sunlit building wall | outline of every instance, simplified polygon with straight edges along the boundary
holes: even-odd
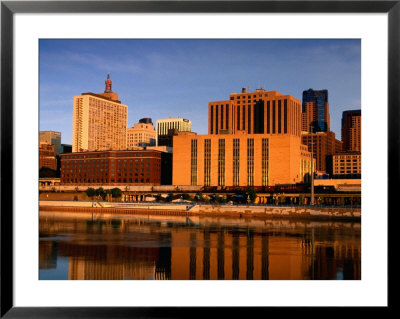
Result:
[[[97,94],[91,93],[83,93],[79,96],[74,96],[73,101],[73,125],[72,152],[109,150],[122,150],[126,149],[127,111],[128,107],[119,101],[117,93],[111,91],[111,85],[106,83],[106,90],[102,93]]]
[[[39,143],[44,143],[52,145],[54,145],[54,155],[56,156],[60,154],[61,150],[61,132],[51,131],[40,131],[39,134]]]
[[[311,174],[311,155],[306,146],[302,144],[300,136],[290,135],[247,134],[244,132],[235,134],[201,135],[191,133],[180,133],[174,137],[173,158],[173,185],[234,186],[267,186],[279,184],[292,184],[303,181],[306,175]]]
[[[132,128],[127,129],[127,149],[134,149],[135,147],[156,146],[156,131],[151,121],[149,122],[142,122],[138,121],[140,122],[135,124]]]

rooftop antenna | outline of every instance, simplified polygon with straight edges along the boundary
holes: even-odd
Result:
[[[104,93],[108,93],[112,92],[112,81],[110,79],[110,75],[111,74],[107,73],[107,80],[105,82],[105,89]]]

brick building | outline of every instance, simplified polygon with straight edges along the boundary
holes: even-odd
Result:
[[[57,170],[57,160],[55,154],[55,146],[50,144],[44,143],[40,143],[39,146],[39,169],[43,167],[46,167],[55,170]]]
[[[361,152],[361,110],[350,110],[348,111],[344,111],[342,117],[342,131],[343,151],[352,151]]]
[[[171,170],[170,158],[172,154],[155,150],[144,150],[97,151],[87,152],[78,152],[66,154],[61,154],[61,183],[64,185],[127,185],[160,185],[166,183],[165,181],[168,177],[168,170]]]
[[[311,134],[312,133],[302,132],[302,143],[308,146],[308,151],[312,152],[314,157],[316,161],[316,170],[320,172],[327,172],[327,156],[334,154],[342,150],[342,142],[335,138],[335,133],[331,131],[329,132],[319,132]]]

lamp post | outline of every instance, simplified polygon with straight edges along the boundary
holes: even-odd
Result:
[[[311,201],[311,205],[314,205],[314,175],[313,158],[313,124],[310,125],[311,131]]]

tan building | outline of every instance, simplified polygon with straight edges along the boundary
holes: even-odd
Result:
[[[316,162],[316,170],[320,172],[327,172],[327,156],[334,154],[342,150],[342,141],[335,139],[335,132],[329,131],[331,132],[319,132],[311,134],[306,132],[302,132],[302,143],[308,146],[308,151],[313,153],[313,157],[315,158]]]
[[[351,110],[349,111],[344,111],[342,117],[342,131],[343,151],[355,151],[361,152],[361,110]]]
[[[336,177],[361,178],[361,152],[341,152],[333,155],[329,157],[329,162],[328,166],[331,174]]]
[[[191,121],[186,119],[180,118],[169,118],[165,119],[157,120],[156,124],[157,130],[157,146],[168,146],[172,147],[172,141],[173,137],[171,137],[175,134],[174,132],[191,132]]]
[[[127,129],[127,149],[134,149],[135,147],[156,146],[156,131],[150,119],[142,119],[132,127]]]
[[[202,135],[187,132],[174,136],[173,159],[173,185],[235,186],[267,186],[279,184],[292,184],[303,181],[306,176],[311,173],[311,154],[307,150],[307,146],[301,144],[301,137],[288,134],[277,135],[269,134],[246,134],[245,132],[234,134]]]
[[[55,155],[55,146],[50,144],[44,143],[40,143],[39,146],[39,169],[43,167],[46,167],[55,170],[57,169],[57,161]]]
[[[127,106],[122,104],[118,99],[118,94],[111,91],[111,81],[108,76],[106,83],[106,90],[102,93],[98,94],[90,93],[83,93],[79,96],[74,96],[73,107],[73,125],[72,152],[110,150],[121,150],[126,149],[127,143],[126,139],[127,123]]]
[[[301,102],[292,96],[288,95],[284,95],[276,91],[266,91],[263,89],[258,89],[254,92],[248,92],[243,88],[241,93],[230,93],[229,100],[209,102],[208,107],[208,133],[212,135],[215,134],[235,134],[243,131],[249,134],[268,134],[272,135],[289,134],[297,136],[301,136]]]
[[[39,143],[44,143],[52,145],[54,145],[54,155],[59,155],[61,151],[61,132],[51,131],[40,131],[39,134]]]
[[[193,133],[181,133],[174,137],[173,155],[173,185],[237,186],[272,186],[278,184],[293,184],[304,181],[311,173],[311,155],[306,146],[301,143],[301,102],[290,95],[284,95],[276,91],[267,91],[258,88],[255,92],[248,92],[243,88],[241,93],[232,93],[227,101],[217,101],[208,103],[208,135],[197,135]]]

